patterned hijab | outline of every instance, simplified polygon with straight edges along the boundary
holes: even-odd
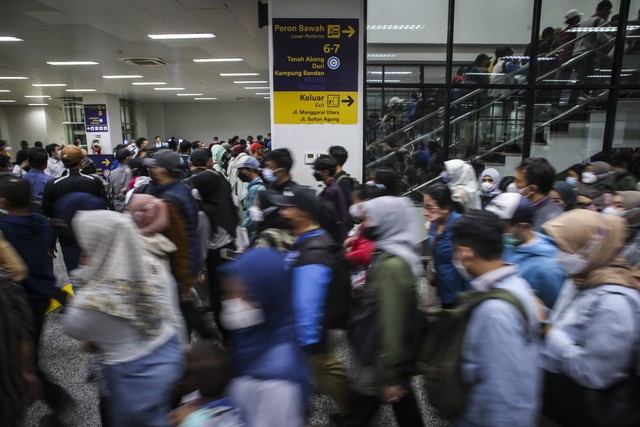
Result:
[[[71,304],[77,307],[98,311],[128,321],[143,337],[152,338],[160,334],[162,327],[162,315],[166,302],[159,268],[144,258],[140,236],[130,216],[111,211],[79,211],[73,220],[72,225],[82,251],[90,256],[89,264],[75,271],[73,275],[74,284],[83,286]]]

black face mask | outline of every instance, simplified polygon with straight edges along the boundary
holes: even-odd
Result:
[[[243,182],[249,182],[252,180],[246,174],[242,173],[238,173],[238,178]]]
[[[362,234],[366,239],[370,240],[375,241],[378,235],[378,232],[377,227],[373,226],[363,228]]]
[[[317,172],[314,172],[313,177],[314,175],[314,178],[318,181],[323,181],[323,179],[321,175]]]

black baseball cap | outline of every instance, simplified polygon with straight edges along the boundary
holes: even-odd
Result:
[[[131,156],[131,154],[130,150],[129,150],[125,148],[117,150],[115,157],[117,161],[118,160],[120,162],[126,159]]]
[[[189,160],[193,166],[200,167],[206,166],[209,158],[208,152],[202,149],[195,149],[191,154],[189,158]]]
[[[157,167],[163,168],[169,170],[177,171],[182,169],[182,160],[179,154],[171,150],[160,150],[148,157],[143,158],[143,165],[150,168]]]
[[[289,190],[285,191],[281,194],[274,194],[269,196],[269,201],[277,206],[284,207],[296,207],[316,217],[319,215],[319,203],[317,199],[315,191],[305,186],[298,185],[293,187]]]

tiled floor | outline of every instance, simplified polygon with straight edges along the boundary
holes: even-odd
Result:
[[[55,313],[48,316],[43,334],[42,347],[42,367],[55,381],[66,389],[74,398],[75,404],[65,419],[69,427],[99,427],[100,423],[97,406],[97,396],[93,384],[87,382],[87,356],[81,351],[79,343],[63,334],[60,327],[61,314]],[[327,425],[329,415],[337,411],[330,397],[315,394],[313,401],[313,409],[310,424],[314,426],[320,426]],[[431,410],[425,400],[423,390],[417,377],[414,381],[414,390],[419,400],[426,426],[433,427],[447,426]],[[332,333],[330,338],[340,360],[349,368],[351,364],[348,347],[343,333]],[[26,427],[38,426],[38,420],[49,411],[43,403],[39,402],[30,407],[25,425]],[[396,426],[390,407],[384,406],[378,415],[374,426],[387,427]],[[64,273],[58,269],[62,283],[66,280]]]

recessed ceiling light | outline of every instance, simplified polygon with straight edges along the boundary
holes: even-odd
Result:
[[[178,93],[177,96],[201,96],[204,94],[200,93]]]
[[[269,82],[267,81],[259,81],[255,80],[257,81],[234,81],[235,84],[265,84]]]
[[[369,58],[394,58],[398,56],[398,54],[388,53],[371,53],[367,54],[368,59]]]
[[[52,65],[60,66],[71,65],[97,65],[100,63],[93,61],[48,61],[47,64]]]
[[[155,40],[167,40],[188,39],[208,39],[217,37],[212,33],[184,33],[180,34],[149,34],[148,37]]]
[[[56,83],[52,83],[48,84],[32,84],[32,86],[37,87],[66,87],[67,85],[68,84]]]
[[[1,91],[0,89],[0,93],[7,93],[11,92],[11,90],[3,89]]]
[[[46,106],[50,104],[42,103],[29,103],[28,106]]]
[[[25,98],[51,98],[50,96],[44,95],[25,95]]]
[[[232,58],[198,58],[192,60],[197,63],[218,62],[242,62],[243,58],[234,57]]]
[[[0,80],[24,80],[28,79],[28,77],[20,76],[0,76]]]
[[[178,91],[185,90],[185,88],[175,87],[162,87],[158,88],[154,88],[154,90],[159,91]]]
[[[367,30],[420,30],[425,28],[425,25],[407,24],[383,24],[381,25],[367,25]]]
[[[270,96],[267,96],[263,97],[263,99],[271,99],[271,97]]]
[[[67,89],[64,91],[71,92],[96,92],[96,89]]]
[[[0,42],[16,42],[14,41],[23,42],[24,40],[24,39],[12,36],[0,36]]]
[[[385,71],[384,74],[386,75],[411,75],[414,73],[411,71]],[[380,75],[384,73],[381,71],[368,71],[369,74]]]
[[[258,76],[261,74],[257,73],[220,73],[220,76],[227,77],[232,77],[251,76]]]
[[[108,79],[126,79],[143,78],[143,76],[141,75],[103,75],[103,78]]]
[[[168,84],[165,82],[133,82],[132,85],[150,85],[155,86],[164,85]]]
[[[194,100],[216,100],[219,98],[211,97],[205,97],[201,98],[194,98]]]
[[[256,95],[270,95],[270,93],[268,92],[261,92],[259,93],[254,94]]]
[[[386,79],[385,78],[384,83],[399,83],[402,81],[398,79]],[[381,83],[384,81],[381,79],[369,79],[368,78],[367,83]]]
[[[270,87],[268,86],[259,87],[251,86],[247,86],[249,87],[244,87],[244,89],[251,90],[259,90],[270,89]]]
[[[14,103],[17,101],[15,100],[0,100],[0,103]]]

